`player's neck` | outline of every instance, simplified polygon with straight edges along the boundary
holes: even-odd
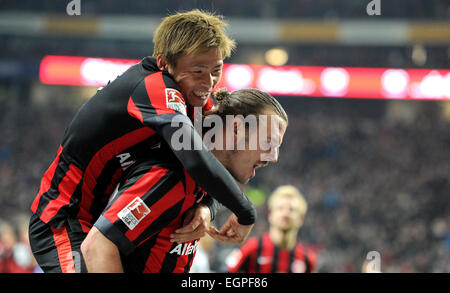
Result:
[[[272,227],[269,232],[271,239],[275,245],[281,248],[290,250],[294,248],[296,243],[297,233],[298,232],[294,229],[286,230],[287,231],[277,229]]]

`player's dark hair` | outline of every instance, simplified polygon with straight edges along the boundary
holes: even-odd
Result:
[[[271,110],[282,118],[288,124],[288,117],[285,111],[279,102],[271,95],[261,90],[252,88],[237,90],[230,93],[225,88],[221,88],[214,93],[214,97],[217,101],[217,105],[215,105],[211,111],[205,113],[205,116],[213,114],[218,115],[223,119],[228,115],[242,115],[245,117],[249,115],[253,115],[257,116],[261,114],[267,114],[267,112]]]

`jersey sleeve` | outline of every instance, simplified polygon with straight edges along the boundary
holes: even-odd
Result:
[[[256,208],[243,193],[232,176],[206,147],[203,143],[202,138],[196,131],[192,122],[186,115],[186,107],[183,96],[178,90],[175,83],[171,77],[159,72],[148,76],[136,87],[129,100],[127,108],[129,114],[157,132],[165,140],[188,173],[200,187],[219,202],[235,213],[240,224],[247,225],[254,224],[256,217]],[[212,102],[208,100],[207,107],[212,107]],[[184,143],[179,143],[181,138]]]
[[[212,197],[207,194],[206,194],[202,200],[201,203],[205,204],[209,209],[211,214],[211,220],[212,222],[215,218],[217,214],[217,212],[221,206],[219,202]]]
[[[128,255],[146,239],[159,232],[173,221],[181,213],[185,197],[185,188],[182,182],[180,172],[171,170],[157,166],[153,166],[150,170],[132,175],[129,180],[119,188],[118,192],[94,225],[109,239],[116,245],[121,253]]]

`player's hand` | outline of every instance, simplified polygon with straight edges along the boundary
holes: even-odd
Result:
[[[186,211],[185,219],[182,227],[176,230],[175,233],[170,235],[170,241],[173,242],[182,243],[194,240],[203,237],[209,228],[211,220],[211,215],[210,210],[205,204],[200,204]]]
[[[226,223],[222,226],[220,232],[216,228],[211,226],[208,230],[207,233],[216,240],[226,243],[238,244],[242,244],[246,240],[250,233],[254,225],[240,225],[237,218],[233,213],[228,219]]]

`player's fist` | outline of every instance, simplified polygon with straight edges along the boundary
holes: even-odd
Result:
[[[182,243],[194,240],[203,237],[206,233],[209,228],[211,220],[211,215],[210,210],[205,204],[200,204],[188,210],[186,213],[185,219],[183,223],[183,227],[176,230],[175,233],[170,235],[171,239],[169,240],[172,242]]]

